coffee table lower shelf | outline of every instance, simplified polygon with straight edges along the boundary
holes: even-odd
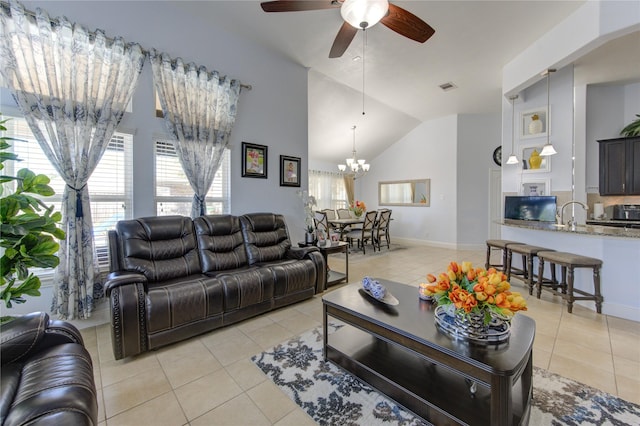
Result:
[[[358,377],[418,416],[437,425],[462,424],[476,425],[491,424],[491,390],[489,384],[476,381],[475,395],[470,392],[470,381],[461,374],[446,366],[434,363],[426,357],[401,346],[378,338],[368,333],[347,325],[329,336],[326,348],[326,359]],[[513,425],[526,424],[528,420],[531,394],[523,398],[521,383],[519,379],[514,385],[512,391]],[[522,403],[523,399],[527,401],[525,410]]]

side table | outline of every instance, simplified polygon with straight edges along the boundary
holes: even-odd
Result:
[[[336,242],[323,246],[317,245],[317,246],[324,258],[327,265],[327,280],[325,284],[325,289],[329,286],[337,284],[343,281],[348,283],[348,271],[349,267],[348,256],[348,250],[349,244],[346,242],[339,241],[341,242]],[[345,268],[344,272],[335,271],[329,268],[328,255],[336,253],[345,253]],[[301,247],[308,245],[299,241],[298,245]]]

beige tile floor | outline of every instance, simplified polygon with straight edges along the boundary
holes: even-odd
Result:
[[[111,349],[109,324],[105,323],[82,328],[82,334],[94,361],[95,380],[98,389],[100,425],[314,425],[313,421],[252,364],[250,357],[308,329],[321,325],[322,306],[320,295],[312,299],[130,359],[115,361]],[[534,347],[534,364],[636,403],[640,403],[640,328],[638,323],[596,313],[582,306],[574,306],[574,314],[568,314],[561,299],[545,292],[540,300],[530,296],[519,281],[514,279],[511,284],[528,297],[529,310],[525,314],[535,319],[537,329]],[[395,250],[376,256],[351,255],[350,278],[353,283],[366,275],[389,279],[417,286],[427,274],[442,271],[450,260],[469,260],[479,267],[484,264],[484,251],[461,251],[419,246]],[[330,258],[330,265],[337,270],[343,269],[344,259],[336,256]],[[94,322],[107,322],[105,309],[94,318]]]

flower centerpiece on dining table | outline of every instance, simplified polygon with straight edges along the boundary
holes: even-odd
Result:
[[[447,314],[454,317],[453,324],[460,329],[462,335],[481,339],[487,333],[491,322],[497,320],[507,324],[517,311],[527,310],[526,301],[519,292],[511,291],[511,286],[504,273],[493,268],[474,268],[471,262],[458,263],[452,260],[445,271],[436,276],[432,274],[427,275],[427,285],[421,284],[420,294],[433,299],[438,306]]]
[[[361,217],[364,212],[366,211],[366,207],[365,203],[361,201],[356,200],[351,203],[349,208],[357,218]]]

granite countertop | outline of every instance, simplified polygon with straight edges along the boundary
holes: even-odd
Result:
[[[528,229],[555,232],[560,232],[576,234],[632,238],[640,239],[640,229],[627,228],[599,225],[578,225],[574,228],[564,225],[562,226],[547,222],[530,221],[508,220],[504,220],[499,224]]]

